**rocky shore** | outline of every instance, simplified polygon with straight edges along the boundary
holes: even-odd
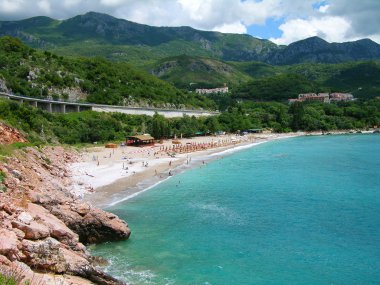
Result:
[[[127,224],[116,216],[94,207],[78,199],[70,192],[71,186],[71,174],[65,165],[76,161],[76,154],[60,147],[27,148],[17,151],[9,157],[0,156],[0,274],[13,276],[22,284],[29,280],[30,284],[124,284],[99,270],[96,265],[103,261],[90,255],[84,244],[98,243],[113,240],[121,240],[129,238],[130,230]]]

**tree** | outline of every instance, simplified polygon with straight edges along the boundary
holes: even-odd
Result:
[[[289,113],[293,115],[291,123],[291,128],[295,131],[301,130],[303,127],[303,120],[305,113],[303,103],[299,102],[294,102],[289,109]]]

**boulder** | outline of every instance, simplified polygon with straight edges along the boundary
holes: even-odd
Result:
[[[27,239],[36,240],[45,238],[49,236],[50,234],[49,228],[43,224],[40,223],[35,221],[31,221],[30,224],[25,224],[18,221],[12,221],[12,226],[24,232],[25,234],[25,238]]]
[[[49,228],[50,236],[65,244],[69,245],[74,247],[79,242],[79,238],[77,234],[76,234],[70,229],[59,219],[55,216],[49,213],[50,212],[41,206],[29,202],[28,206],[28,210],[31,215],[34,219],[38,220]]]
[[[83,217],[78,213],[71,210],[75,205],[68,206],[66,205],[60,205],[52,208],[52,213],[65,222],[67,226],[79,235],[79,241],[86,244],[93,243],[99,243],[107,241],[112,241],[128,239],[131,233],[127,223],[120,219],[116,216],[96,208],[89,208],[87,213]]]
[[[10,260],[14,260],[17,258],[19,250],[18,247],[19,247],[20,243],[17,236],[14,232],[6,230],[7,229],[0,229],[0,254],[5,256]]]
[[[24,257],[22,261],[36,269],[49,271],[57,273],[61,273],[65,272],[65,267],[62,263],[59,257],[59,253],[60,243],[56,240],[50,237],[43,240],[34,241],[26,240],[22,240],[22,250]]]
[[[30,214],[26,212],[22,212],[21,215],[20,213],[17,219],[21,222],[25,224],[28,224],[29,225],[33,219],[33,218]]]

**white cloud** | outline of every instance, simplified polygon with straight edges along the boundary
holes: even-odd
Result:
[[[124,0],[100,0],[100,2],[102,5],[115,7],[126,3],[126,1]]]
[[[325,4],[327,5],[320,6],[318,10],[318,11],[322,13],[326,13],[330,6],[331,5]]]
[[[51,10],[50,4],[48,0],[40,0],[37,4],[41,11],[45,12],[43,13],[49,14]]]
[[[3,0],[1,1],[0,2],[0,11],[2,11],[4,13],[12,13],[17,11],[20,10],[23,4],[23,1],[21,0]]]
[[[329,41],[343,41],[367,37],[377,40],[380,36],[379,28],[380,24],[380,0],[362,0],[358,1],[346,0],[213,0],[0,0],[0,20],[22,19],[34,16],[48,16],[58,19],[64,19],[91,11],[101,12],[117,17],[144,24],[158,26],[190,26],[197,29],[239,33],[245,33],[250,25],[260,25],[265,33],[265,23],[271,20],[280,19],[283,23],[279,28],[283,35],[273,39],[279,43],[287,43],[307,37],[317,35]]]
[[[245,25],[244,25],[239,21],[234,23],[228,24],[224,24],[220,26],[215,27],[213,30],[214,31],[218,31],[224,33],[232,33],[243,34],[247,33],[247,29]]]
[[[81,0],[64,0],[63,4],[65,8],[70,8],[77,5],[81,3]]]
[[[271,38],[270,40],[278,44],[288,44],[292,42],[314,36],[318,36],[330,42],[340,42],[352,39],[347,37],[350,30],[352,24],[343,18],[339,17],[334,17],[326,16],[321,18],[315,18],[315,17],[306,20],[302,19],[293,19],[286,22],[279,26],[279,28],[282,32],[282,36],[279,38]]]

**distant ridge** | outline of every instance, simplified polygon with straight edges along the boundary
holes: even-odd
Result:
[[[9,35],[17,37],[31,46],[52,50],[61,54],[72,55],[96,55],[119,61],[146,61],[184,54],[190,56],[201,56],[230,61],[257,61],[277,65],[291,64],[307,62],[320,63],[335,63],[348,61],[380,59],[380,45],[368,39],[342,43],[329,43],[317,37],[313,37],[295,42],[287,46],[279,46],[267,40],[258,39],[248,35],[223,33],[197,30],[190,27],[155,27],[115,18],[109,15],[93,12],[89,12],[63,21],[59,21],[46,17],[38,17],[17,21],[0,21],[0,36]]]

